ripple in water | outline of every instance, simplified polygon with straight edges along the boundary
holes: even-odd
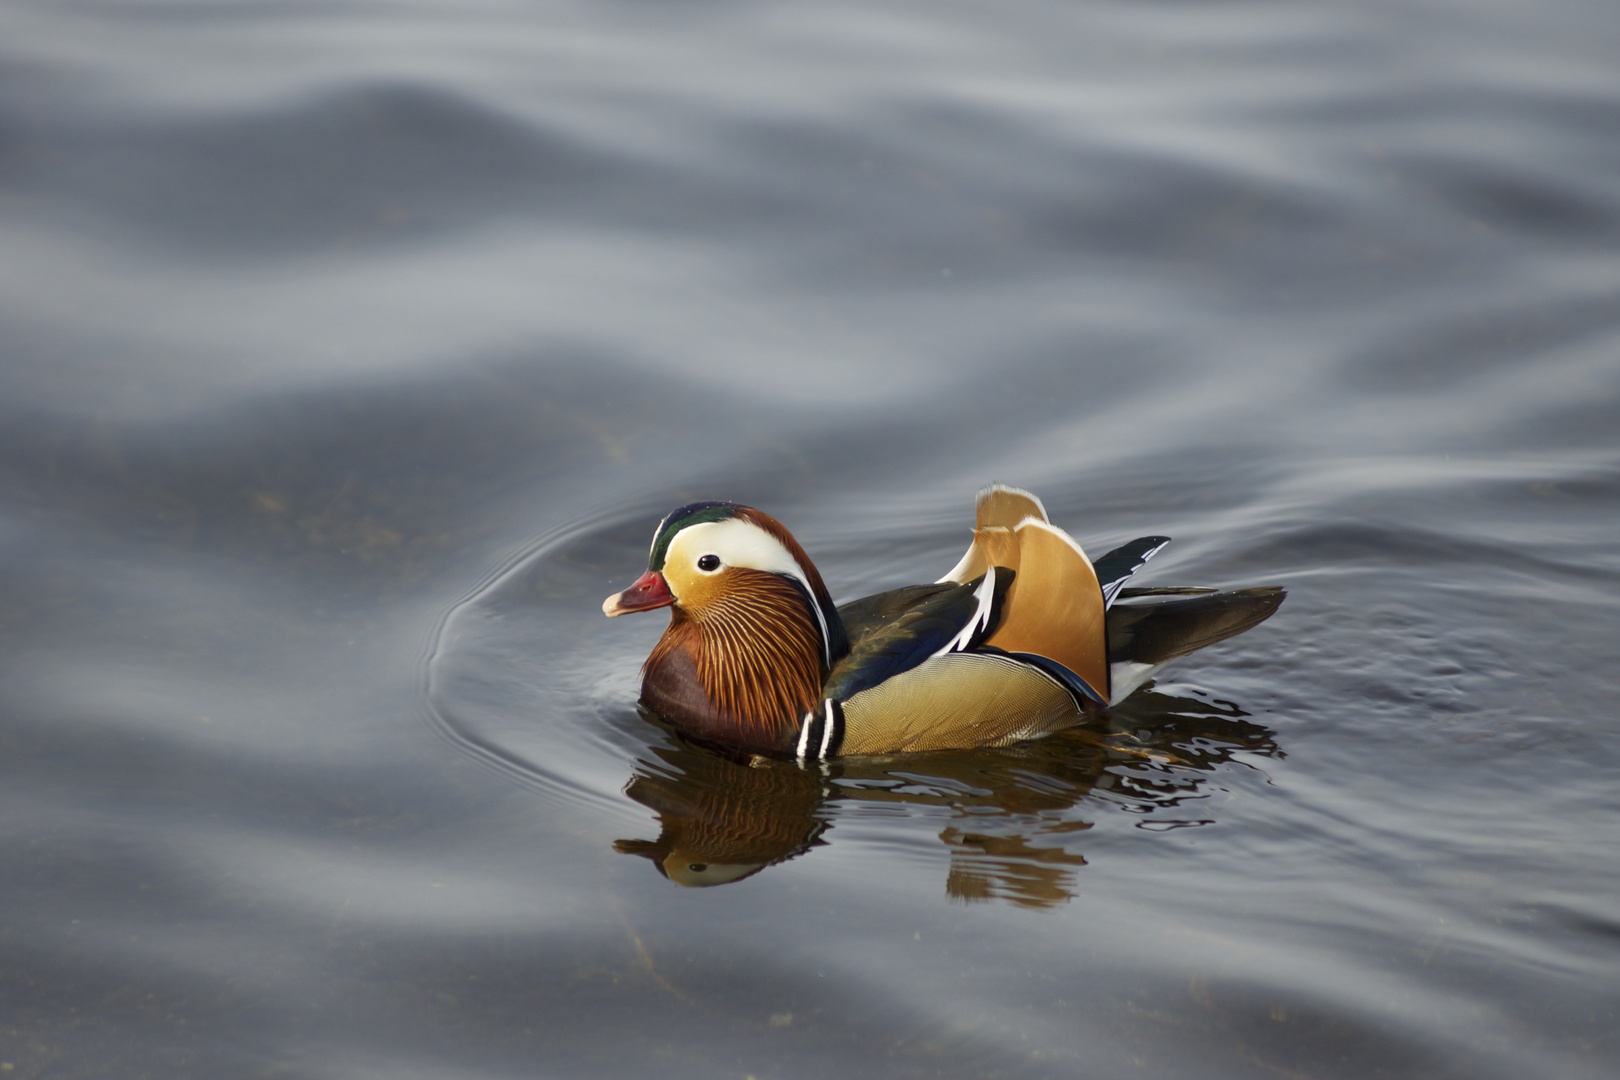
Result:
[[[912,867],[944,865],[945,893],[960,901],[1000,899],[1035,908],[1071,897],[1085,835],[1099,815],[1131,814],[1142,831],[1166,831],[1209,824],[1216,818],[1204,788],[1222,772],[1280,752],[1273,732],[1236,705],[1201,692],[1139,692],[1099,721],[1008,748],[839,759],[819,769],[720,753],[691,744],[638,705],[640,664],[665,625],[663,617],[609,622],[598,614],[606,585],[644,562],[646,522],[613,520],[565,526],[515,559],[447,613],[429,664],[428,693],[439,728],[458,746],[535,789],[543,798],[621,817],[626,798],[657,816],[657,838],[621,838],[615,849],[648,858],[670,881],[691,887],[731,883],[830,843],[897,845]],[[891,823],[876,836],[862,825],[875,819]]]

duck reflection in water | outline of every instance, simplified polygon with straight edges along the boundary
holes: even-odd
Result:
[[[1162,829],[1204,824],[1209,817],[1184,812],[1189,803],[1197,804],[1209,774],[1239,752],[1270,757],[1278,752],[1272,732],[1229,703],[1143,691],[1099,721],[1057,733],[1046,739],[1001,748],[841,759],[814,771],[789,762],[695,745],[674,734],[638,763],[626,794],[655,812],[662,830],[656,840],[620,839],[614,849],[648,858],[671,882],[692,888],[740,881],[828,842],[828,832],[838,819],[945,811],[951,821],[938,835],[951,854],[945,893],[965,903],[999,899],[1032,908],[1059,904],[1072,897],[1084,856],[1070,849],[1075,835],[1092,828],[1084,813],[1088,795],[1143,814],[1142,826]]]

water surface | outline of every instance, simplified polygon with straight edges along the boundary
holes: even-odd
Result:
[[[1620,28],[1607,4],[1014,4],[424,3],[12,5],[0,15],[0,1058],[16,1077],[418,1076],[1607,1077],[1620,1065],[1613,643],[1620,638]],[[1176,538],[1143,575],[1150,584],[1287,585],[1290,599],[1268,624],[1180,663],[1101,723],[1004,751],[757,770],[689,745],[636,709],[637,672],[662,618],[603,620],[599,601],[637,576],[656,519],[697,497],[752,502],[793,528],[840,600],[940,575],[965,546],[974,490],[994,479],[1029,487],[1092,552],[1150,532]]]

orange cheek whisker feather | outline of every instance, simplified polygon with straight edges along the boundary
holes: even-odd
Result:
[[[647,670],[657,667],[675,650],[685,648],[694,658],[698,680],[718,712],[733,723],[766,737],[795,726],[801,716],[818,702],[823,673],[819,632],[807,617],[798,591],[773,575],[747,571],[732,571],[754,579],[699,614],[674,610],[670,629],[647,660]]]

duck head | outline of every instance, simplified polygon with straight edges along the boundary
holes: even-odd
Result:
[[[763,750],[784,750],[805,713],[820,706],[822,685],[832,666],[849,651],[843,626],[819,573],[792,535],[775,518],[753,508],[725,502],[698,502],[673,511],[655,529],[647,571],[628,588],[604,600],[603,611],[609,616],[670,607],[671,622],[644,666],[642,699],[649,709],[697,736]]]

